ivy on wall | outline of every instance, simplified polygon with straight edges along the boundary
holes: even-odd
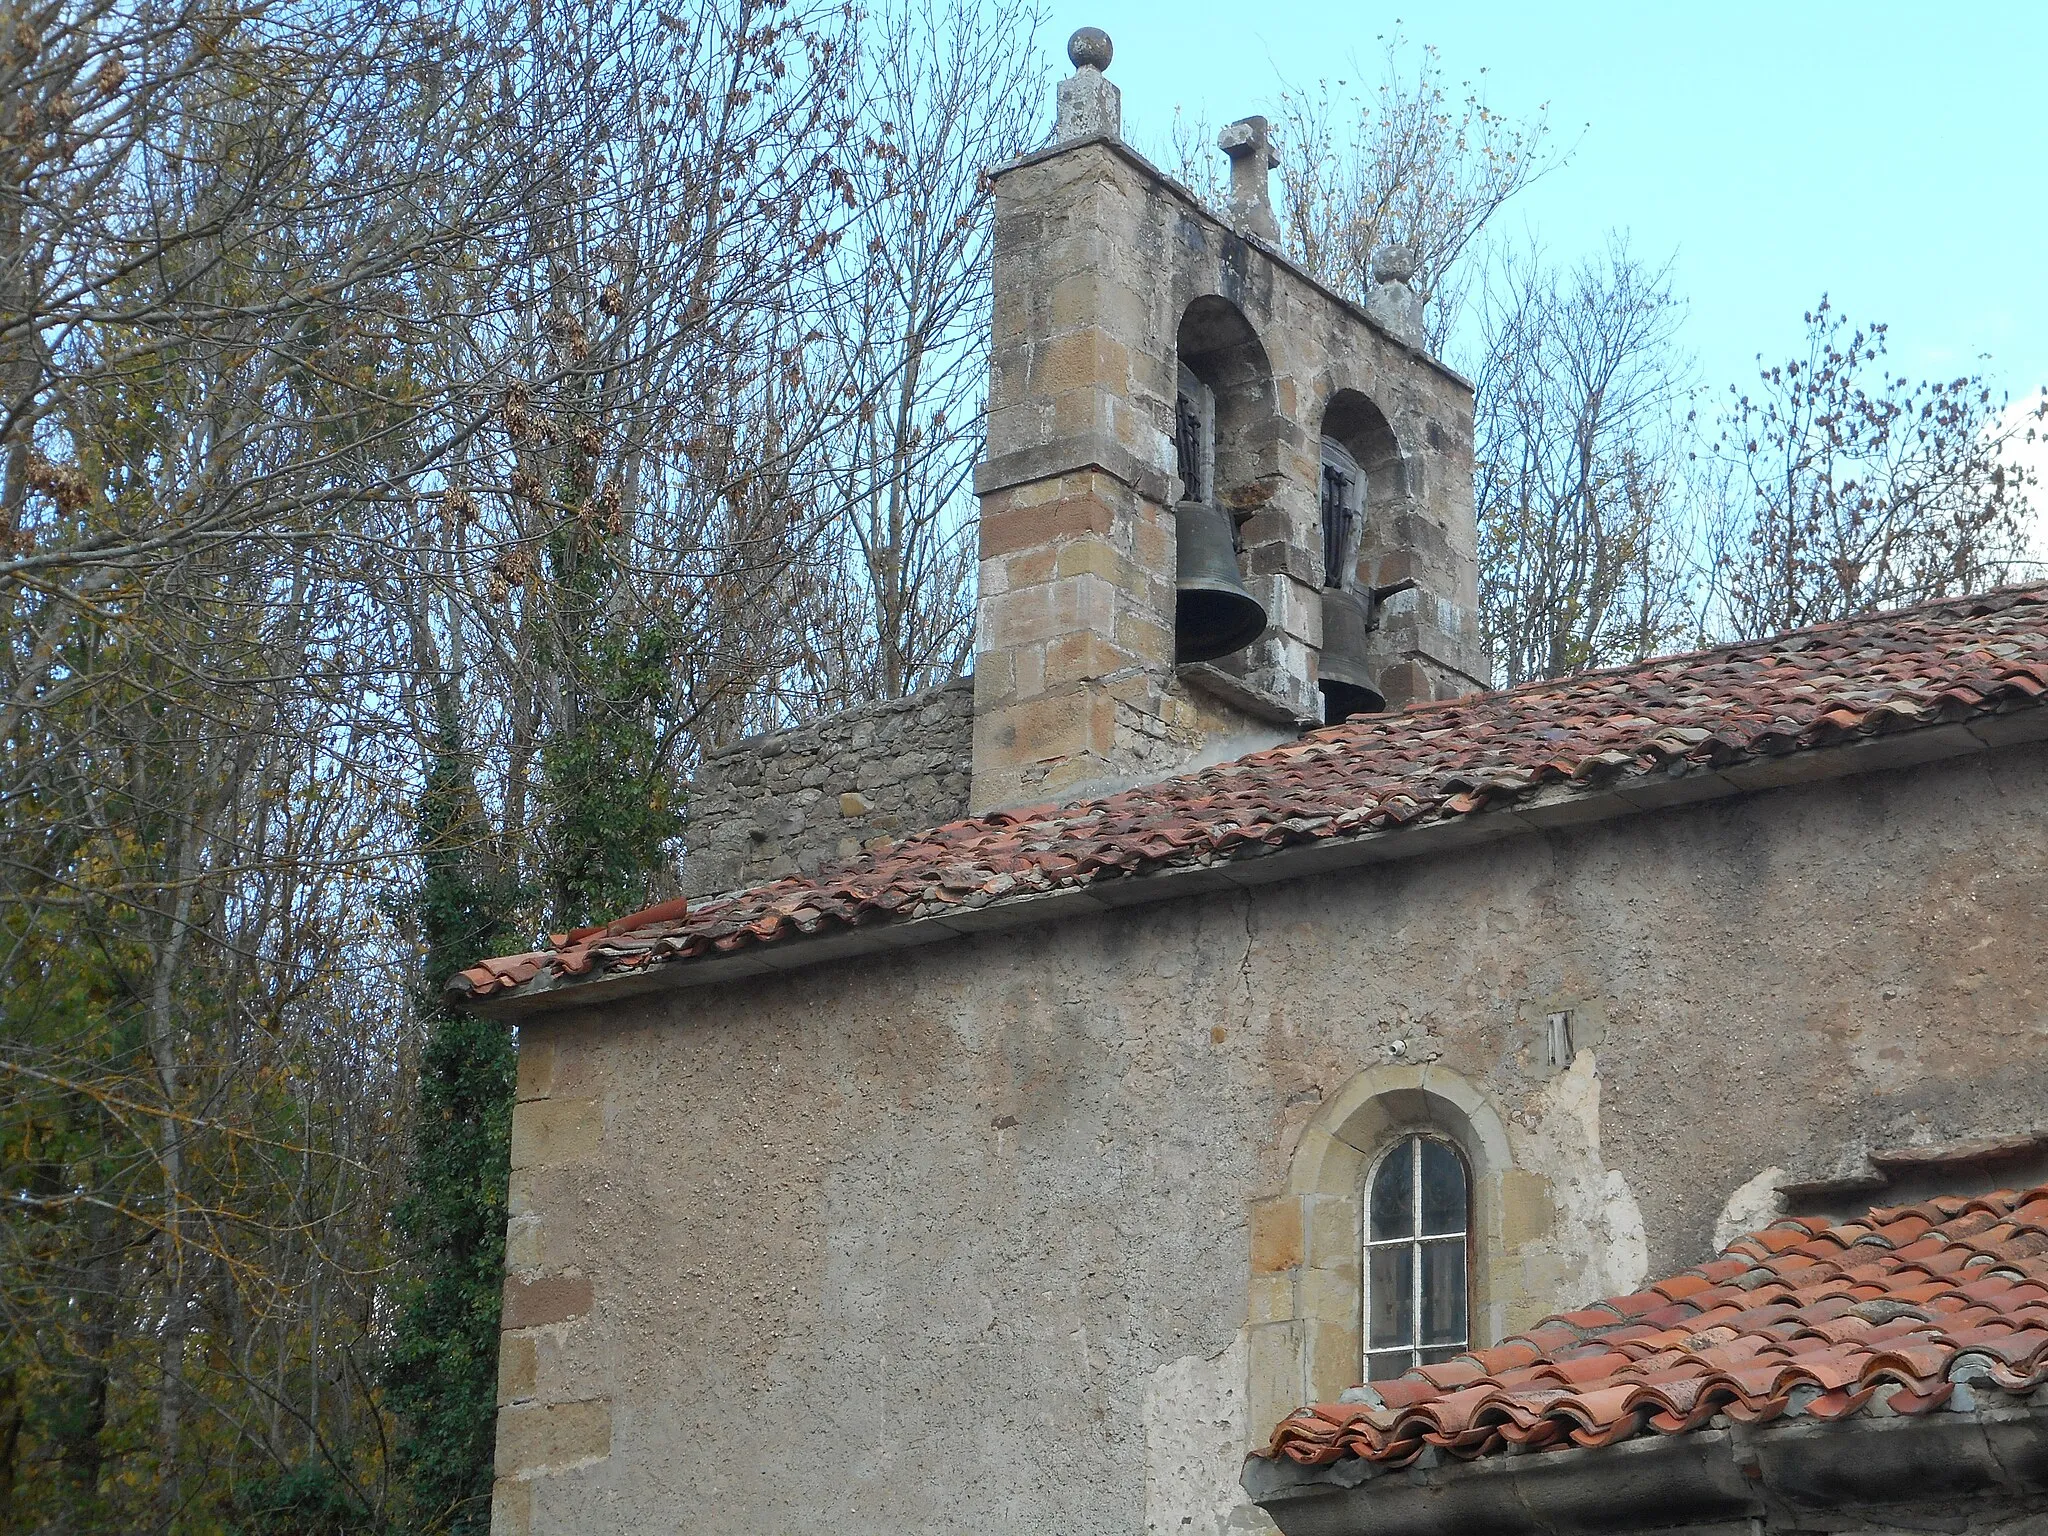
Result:
[[[474,787],[451,700],[443,699],[433,761],[419,806],[419,853],[425,873],[413,907],[426,959],[421,980],[422,1005],[435,1021],[422,1058],[407,1193],[392,1215],[405,1266],[396,1327],[384,1374],[387,1401],[401,1425],[394,1455],[401,1488],[400,1519],[417,1532],[482,1533],[489,1529],[499,1319],[502,1297],[510,1128],[516,1069],[516,1047],[508,1024],[440,1007],[440,989],[451,975],[490,953],[507,930],[515,894],[503,874],[489,868],[490,826]]]

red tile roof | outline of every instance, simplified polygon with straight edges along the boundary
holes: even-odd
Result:
[[[2048,1184],[2035,1189],[1872,1210],[1864,1220],[1836,1226],[1821,1218],[1788,1218],[1736,1242],[1717,1259],[1635,1293],[1547,1319],[1525,1335],[1346,1394],[1362,1400],[1304,1407],[1280,1423],[1262,1456],[1322,1466],[1351,1456],[1389,1468],[1407,1465],[1432,1446],[1463,1460],[1522,1450],[1606,1445],[1635,1436],[1683,1434],[1719,1415],[1748,1424],[1797,1414],[1828,1422],[1861,1413],[1922,1414],[1949,1404],[1961,1382],[2026,1394],[2048,1383]]]
[[[1290,845],[1323,843],[1477,816],[1542,790],[1588,795],[1877,735],[2034,707],[2048,691],[2048,583],[1877,614],[1776,637],[1357,719],[1198,773],[1071,805],[1010,809],[945,825],[812,876],[793,875],[677,913],[670,906],[557,938],[552,948],[466,970],[449,988],[456,1001],[513,991],[532,981],[628,971],[797,941],[821,933],[953,913],[1172,870],[1258,857]]]

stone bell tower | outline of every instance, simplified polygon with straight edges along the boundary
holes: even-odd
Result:
[[[1365,310],[1323,288],[1281,256],[1267,178],[1277,159],[1264,118],[1232,123],[1219,144],[1232,161],[1228,215],[1213,212],[1123,143],[1109,37],[1085,27],[1068,44],[1076,74],[1060,83],[1054,145],[995,169],[994,330],[986,455],[978,467],[980,566],[971,795],[974,810],[1106,792],[1286,740],[1333,717],[1477,690],[1489,672],[1478,635],[1470,384],[1425,352],[1408,266],[1395,251],[1375,267],[1379,289]],[[1218,594],[1243,617],[1228,652],[1195,658],[1225,640],[1192,634],[1200,604]]]

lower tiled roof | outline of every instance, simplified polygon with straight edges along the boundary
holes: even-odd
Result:
[[[491,961],[460,974],[449,987],[452,1000],[469,1001],[554,981],[682,963],[864,926],[955,914],[1190,867],[1231,863],[1295,845],[1326,843],[1462,820],[1538,795],[1586,796],[1884,734],[2035,707],[2048,690],[2048,583],[1891,611],[1775,637],[1361,718],[1195,773],[1077,804],[1013,809],[953,822],[811,876],[793,875],[679,912],[673,904],[556,938],[551,948]]]
[[[1974,1388],[2026,1394],[2048,1385],[2048,1186],[1871,1211],[1865,1219],[1838,1226],[1820,1218],[1788,1218],[1736,1242],[1717,1259],[1639,1291],[1556,1316],[1503,1343],[1346,1393],[1357,1400],[1304,1407],[1280,1423],[1262,1455],[1314,1466],[1355,1457],[1388,1469],[1409,1464],[1431,1446],[1464,1460],[1519,1450],[1605,1445],[1638,1436],[1684,1434],[1721,1415],[1748,1424],[1791,1416],[1829,1422],[1860,1414],[1915,1415],[1973,1405]]]

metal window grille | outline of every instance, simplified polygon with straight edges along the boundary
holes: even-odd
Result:
[[[1447,1140],[1412,1134],[1383,1151],[1368,1180],[1365,1191],[1363,1316],[1364,1372],[1367,1381],[1394,1378],[1417,1366],[1449,1359],[1469,1347],[1469,1284],[1470,1181],[1462,1155]]]
[[[1324,586],[1334,588],[1343,586],[1344,555],[1354,514],[1352,477],[1327,462],[1322,468],[1321,519],[1323,532],[1325,575]]]
[[[1202,453],[1202,419],[1195,403],[1185,392],[1177,395],[1175,419],[1175,444],[1177,456],[1177,470],[1183,485],[1182,500],[1199,502],[1203,497],[1200,481]]]

